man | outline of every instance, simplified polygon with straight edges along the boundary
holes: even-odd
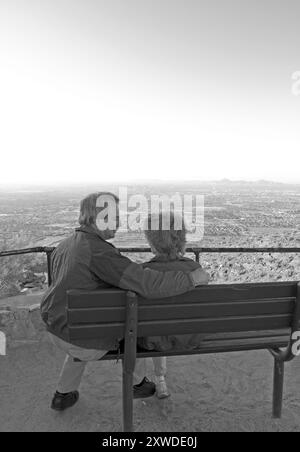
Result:
[[[72,406],[78,401],[79,395],[78,389],[87,362],[101,359],[109,350],[118,349],[118,337],[114,340],[110,338],[95,340],[70,342],[68,332],[66,310],[66,291],[71,289],[94,290],[112,286],[127,290],[133,291],[146,298],[158,298],[178,295],[194,289],[198,285],[207,283],[207,274],[200,268],[188,274],[181,271],[172,271],[163,273],[150,269],[145,269],[124,256],[107,240],[113,238],[118,228],[118,198],[111,193],[100,192],[89,195],[81,201],[79,221],[80,227],[75,230],[74,234],[60,243],[54,252],[52,258],[52,275],[53,281],[43,298],[41,306],[41,314],[54,343],[66,352],[67,356],[59,380],[57,390],[52,401],[51,408],[60,411]],[[155,392],[155,384],[144,377],[142,381],[134,386],[134,398],[151,397]],[[107,227],[103,227],[103,218],[99,218],[105,211],[103,200],[111,206],[115,206],[116,221],[114,227],[109,226],[111,221],[106,221]],[[137,359],[136,375],[140,364]],[[74,358],[78,358],[81,362],[74,362]]]

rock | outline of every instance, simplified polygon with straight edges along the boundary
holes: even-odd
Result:
[[[26,303],[27,296],[22,296],[5,299],[7,300],[1,300],[1,304],[3,307],[0,311],[0,329],[6,334],[8,346],[21,341],[23,343],[27,341],[39,341],[44,339],[46,330],[45,326],[41,318],[39,308],[41,303],[32,303],[30,299],[34,296],[28,296],[28,303]]]

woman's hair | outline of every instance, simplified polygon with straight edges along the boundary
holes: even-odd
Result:
[[[95,225],[98,214],[102,211],[104,207],[103,203],[115,203],[116,206],[120,202],[118,197],[112,193],[108,192],[95,192],[85,197],[80,203],[80,207],[79,224],[82,226],[86,226]]]
[[[186,230],[184,220],[182,216],[171,211],[172,212],[164,212],[149,214],[146,220],[144,231],[148,242],[153,249],[160,255],[164,256],[169,260],[176,260],[177,257],[184,255],[186,243]]]

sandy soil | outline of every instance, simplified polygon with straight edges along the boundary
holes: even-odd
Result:
[[[160,402],[156,397],[143,401],[135,401],[135,431],[163,431],[167,432],[204,431],[300,431],[300,359],[287,365],[283,418],[279,422],[271,419],[272,377],[273,360],[268,352],[258,352],[236,353],[218,355],[172,358],[168,360],[168,379],[172,397]],[[91,431],[96,432],[121,430],[121,363],[105,362],[89,363],[81,388],[81,398],[76,406],[62,414],[51,411],[49,405],[56,381],[64,356],[48,343],[19,346],[10,350],[7,357],[0,357],[0,431]]]

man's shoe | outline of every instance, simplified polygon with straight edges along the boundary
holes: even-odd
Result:
[[[79,398],[79,393],[78,391],[74,391],[64,394],[62,394],[58,392],[56,392],[53,398],[51,406],[52,409],[58,411],[64,411],[64,410],[73,406],[76,404]]]
[[[145,376],[144,378],[140,384],[136,385],[133,386],[133,395],[134,399],[145,398],[151,397],[155,394],[156,388],[155,384],[147,379]]]

